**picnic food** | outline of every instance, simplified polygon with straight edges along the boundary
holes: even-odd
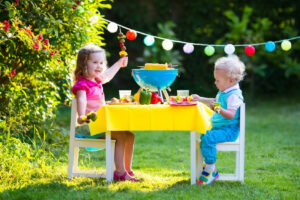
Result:
[[[142,89],[140,93],[139,103],[143,105],[146,104],[146,105],[150,104],[152,96],[152,93],[150,91]]]
[[[168,67],[168,65],[166,64],[149,63],[146,63],[145,65],[145,69],[148,70],[166,70]]]
[[[152,91],[152,95],[151,99],[150,104],[156,104],[160,102],[161,102],[161,98],[157,93],[153,92]]]
[[[91,121],[89,120],[96,121],[97,117],[97,114],[93,111],[92,111],[85,116],[81,116],[81,120],[84,122],[88,123]]]
[[[108,104],[111,104],[109,105],[113,104],[117,105],[128,104],[136,104],[135,101],[134,97],[133,96],[129,96],[127,97],[123,97],[120,99],[119,99],[115,97],[114,96]]]
[[[186,97],[182,96],[172,96],[168,97],[171,98],[169,99],[175,102],[191,102],[192,101],[192,97],[190,96],[184,96]]]
[[[118,38],[120,44],[121,50],[119,53],[120,57],[124,57],[128,55],[126,51],[125,52],[126,48],[125,45],[124,45],[126,37],[121,31],[120,29],[120,31],[117,38]]]

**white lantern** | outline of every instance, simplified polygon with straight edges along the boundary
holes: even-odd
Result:
[[[111,33],[115,33],[118,29],[118,25],[116,23],[112,22],[110,22],[107,27],[107,30]]]
[[[184,45],[183,50],[186,54],[189,54],[193,52],[194,51],[194,47],[193,44],[188,43]]]
[[[167,51],[172,49],[173,47],[173,42],[170,40],[167,39],[163,41],[162,44],[163,49],[167,50]]]
[[[224,49],[225,53],[229,55],[233,54],[235,50],[235,47],[231,44],[227,44]]]

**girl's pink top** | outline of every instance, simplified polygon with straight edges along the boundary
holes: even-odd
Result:
[[[86,114],[90,112],[91,111],[95,111],[95,112],[103,105],[105,105],[105,99],[102,85],[101,81],[99,81],[95,82],[85,78],[84,77],[79,75],[78,80],[72,89],[72,93],[76,96],[78,90],[84,90],[86,93],[87,101]]]

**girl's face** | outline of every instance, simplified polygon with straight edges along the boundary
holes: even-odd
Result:
[[[235,84],[235,82],[233,78],[228,78],[226,74],[226,70],[222,69],[215,69],[214,72],[215,84],[218,89],[222,92],[231,87]]]
[[[87,78],[94,81],[96,80],[95,78],[100,76],[102,73],[106,68],[105,58],[103,53],[99,52],[96,52],[89,55],[89,59],[87,61],[87,66],[88,76]]]

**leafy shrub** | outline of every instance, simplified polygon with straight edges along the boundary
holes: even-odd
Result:
[[[62,0],[41,0],[11,1],[0,2],[0,103],[0,133],[8,133],[14,136],[21,136],[26,135],[33,138],[34,132],[43,129],[43,122],[53,119],[56,106],[61,102],[66,102],[71,98],[70,89],[71,81],[70,72],[72,71],[77,50],[83,45],[91,42],[103,46],[102,37],[100,36],[103,32],[105,24],[101,18],[98,9],[111,8],[111,4],[104,4],[102,0],[88,0],[84,1]]]

